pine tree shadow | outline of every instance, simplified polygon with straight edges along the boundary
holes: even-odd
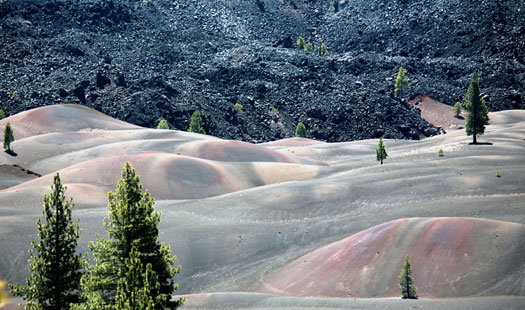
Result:
[[[6,150],[5,152],[10,155],[14,157],[16,157],[18,154],[12,150]]]
[[[489,142],[482,142],[472,143],[472,142],[468,144],[470,145],[493,145],[493,143]]]
[[[458,119],[462,120],[466,119],[462,116],[461,115],[455,116],[454,117]]]

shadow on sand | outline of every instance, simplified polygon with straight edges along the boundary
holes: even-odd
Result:
[[[17,153],[12,150],[6,150],[5,152],[10,155],[14,157],[18,156],[17,155]]]
[[[468,144],[470,145],[493,145],[493,143],[489,142],[482,142],[472,143],[472,142]]]

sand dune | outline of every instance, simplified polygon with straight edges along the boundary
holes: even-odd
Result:
[[[142,182],[157,200],[156,207],[162,213],[161,240],[171,246],[183,268],[177,279],[180,294],[210,292],[269,291],[279,294],[341,296],[396,296],[397,290],[391,280],[397,278],[405,251],[413,256],[414,276],[423,296],[524,295],[523,226],[525,222],[525,143],[525,111],[506,111],[490,114],[491,124],[479,141],[493,144],[470,146],[471,139],[460,130],[418,141],[385,140],[389,156],[382,167],[375,159],[376,140],[330,143],[295,138],[255,145],[184,132],[142,128],[117,121],[85,108],[65,105],[48,107],[42,112],[28,111],[10,118],[18,138],[13,145],[18,156],[0,153],[1,176],[0,205],[0,277],[12,282],[23,280],[27,273],[27,250],[36,235],[35,221],[40,214],[43,194],[49,192],[53,175],[58,171],[76,205],[73,215],[80,218],[82,229],[79,249],[86,252],[88,241],[105,234],[102,221],[107,214],[107,192],[114,189],[125,161],[130,161],[141,177]],[[306,300],[255,294],[247,295],[212,294],[223,301],[217,303],[212,299],[190,305],[196,309],[221,308],[229,300],[234,309],[285,308],[295,304],[298,308],[341,308],[336,299],[330,298],[326,307]],[[301,274],[320,272],[319,279],[331,278],[314,283],[320,292],[301,286],[310,280],[296,280],[302,256],[319,255],[320,262]],[[477,299],[484,304],[512,308],[524,299],[506,297],[499,299]],[[348,254],[330,269],[326,265],[335,244]],[[374,299],[362,308],[393,305],[396,310],[407,305]],[[43,175],[39,179],[12,169],[15,164]],[[474,305],[470,300],[447,303],[446,307]],[[439,310],[440,301],[432,300],[424,304]],[[274,280],[278,271],[287,269],[282,280]],[[427,259],[439,272],[423,264]],[[445,156],[437,157],[438,148],[443,148]],[[78,123],[64,121],[68,118],[78,119]],[[268,304],[261,301],[267,298],[276,301]],[[470,266],[478,269],[467,273]]]
[[[524,295],[525,291],[522,286],[516,284],[525,268],[525,264],[521,258],[525,251],[525,225],[507,222],[495,221],[467,218],[413,218],[397,220],[373,227],[342,240],[328,245],[301,257],[270,274],[265,280],[261,288],[263,292],[295,296],[364,297],[386,297],[399,295],[398,278],[405,254],[410,255],[413,268],[413,276],[419,289],[419,295],[425,297],[452,297],[484,294],[489,295]]]
[[[124,154],[100,157],[82,162],[58,171],[61,176],[62,182],[68,186],[68,195],[75,198],[75,203],[81,208],[105,205],[106,198],[104,193],[114,190],[125,162],[129,161],[136,169],[145,187],[149,189],[153,196],[158,200],[167,199],[173,200],[207,198],[258,186],[281,182],[302,180],[314,178],[320,173],[320,167],[297,164],[271,163],[229,163],[210,161],[191,157],[160,152],[143,152],[145,153]],[[21,208],[38,209],[40,205],[34,205],[49,189],[54,173],[44,176],[29,182],[0,191],[0,200],[7,204]]]
[[[32,136],[46,133],[76,131],[94,129],[134,129],[139,127],[107,116],[101,113],[86,107],[78,105],[52,105],[26,111],[7,118],[0,121],[0,126],[2,130],[7,122],[11,123],[16,140]]]

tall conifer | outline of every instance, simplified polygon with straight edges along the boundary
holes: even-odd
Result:
[[[404,299],[416,299],[419,297],[416,295],[417,289],[414,285],[414,281],[411,275],[412,273],[410,260],[408,255],[406,255],[403,267],[401,272],[399,276],[399,287],[401,290],[403,300]]]
[[[474,72],[472,76],[468,90],[465,99],[465,104],[467,112],[468,112],[466,120],[466,127],[465,125],[467,135],[473,135],[473,144],[477,144],[477,135],[483,135],[485,130],[485,125],[488,125],[489,118],[488,115],[488,110],[484,100],[481,95],[477,73],[478,72]]]
[[[172,277],[180,271],[180,267],[173,267],[175,257],[170,256],[170,248],[158,240],[158,225],[160,221],[160,213],[154,210],[154,200],[148,191],[143,192],[143,188],[138,175],[128,161],[124,168],[116,190],[108,194],[109,216],[103,221],[108,233],[108,239],[100,239],[90,245],[93,255],[94,265],[89,266],[88,273],[83,277],[82,286],[87,302],[81,309],[110,309],[117,306],[117,296],[122,296],[122,291],[125,287],[126,274],[132,269],[127,261],[131,259],[131,264],[135,264],[131,253],[133,249],[143,265],[150,265],[158,280],[159,285],[149,287],[149,295],[155,302],[151,310],[175,309],[181,306],[184,299],[172,300],[171,296],[177,288]]]
[[[73,206],[72,199],[66,200],[64,192],[67,188],[62,185],[58,172],[51,187],[52,192],[44,196],[43,219],[37,219],[39,241],[33,241],[33,250],[31,250],[30,271],[26,287],[18,284],[10,285],[11,292],[14,296],[21,297],[28,302],[24,309],[53,310],[63,310],[70,309],[70,304],[79,303],[80,280],[84,266],[84,261],[81,255],[76,253],[77,242],[79,235],[79,222],[71,219],[71,211]]]

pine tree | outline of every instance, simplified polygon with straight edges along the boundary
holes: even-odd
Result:
[[[327,56],[329,53],[325,43],[322,43],[318,48],[318,56]]]
[[[188,129],[189,132],[199,133],[203,134],[207,134],[206,133],[203,127],[202,128],[203,124],[201,113],[197,110],[192,114],[191,118],[190,125]]]
[[[44,197],[44,205],[43,210],[44,220],[38,219],[37,224],[40,241],[32,241],[33,250],[31,250],[30,271],[26,287],[18,284],[10,285],[11,292],[14,296],[21,297],[28,302],[24,309],[55,310],[70,309],[70,304],[79,303],[80,281],[85,263],[81,255],[76,253],[79,234],[79,223],[71,220],[71,211],[73,206],[72,199],[66,200],[65,195],[66,187],[62,185],[58,172],[51,187],[52,192]]]
[[[3,109],[0,109],[0,120],[4,119],[5,117],[5,113]]]
[[[295,135],[296,133],[296,137],[299,137],[306,138],[307,135],[305,125],[301,122],[299,122],[296,128]]]
[[[165,302],[155,293],[160,289],[160,284],[151,264],[147,264],[145,272],[141,261],[140,254],[134,245],[130,253],[130,257],[125,260],[125,268],[120,271],[120,280],[117,287],[116,304],[116,308],[120,310],[153,310],[156,304]],[[157,301],[153,299],[157,297]]]
[[[460,102],[456,102],[453,108],[454,109],[454,113],[456,117],[459,117],[460,113],[461,115],[462,110],[462,106]]]
[[[416,295],[417,289],[414,285],[414,281],[411,275],[412,271],[411,272],[411,267],[410,260],[408,255],[406,255],[403,267],[401,272],[399,276],[399,287],[401,290],[403,300],[404,299],[416,299],[419,297]]]
[[[478,72],[474,72],[472,77],[470,83],[465,99],[465,104],[467,112],[468,112],[466,120],[466,127],[465,125],[467,135],[473,135],[473,144],[477,144],[477,135],[483,135],[485,130],[485,125],[488,125],[489,118],[488,115],[488,110],[484,100],[481,95],[477,73]]]
[[[407,77],[406,77],[404,68],[401,66],[398,73],[397,77],[395,81],[395,94],[401,96],[403,93],[409,86]]]
[[[299,49],[304,50],[305,42],[304,38],[301,36],[300,36],[297,41],[297,45]]]
[[[385,160],[388,156],[384,143],[382,138],[379,138],[379,142],[377,147],[376,148],[376,160],[381,162],[381,166],[383,164],[383,160]]]
[[[175,309],[183,305],[184,299],[171,300],[171,296],[177,287],[173,280],[173,276],[180,272],[180,267],[173,267],[173,263],[176,257],[170,256],[170,248],[158,240],[158,225],[160,221],[160,214],[154,210],[154,200],[146,190],[143,194],[143,188],[138,175],[127,161],[122,172],[116,191],[108,194],[109,215],[104,222],[109,238],[105,239],[100,239],[90,244],[95,264],[88,267],[88,274],[82,278],[82,287],[87,303],[78,309],[105,309],[117,306],[117,296],[122,296],[122,287],[121,278],[131,269],[126,264],[126,259],[130,259],[133,246],[140,255],[140,260],[147,266],[151,263],[151,270],[154,271],[159,283],[158,287],[149,287],[149,294],[154,302],[152,310]],[[121,292],[117,295],[120,284]]]
[[[5,127],[4,132],[4,140],[3,145],[5,150],[8,152],[12,151],[11,147],[10,146],[11,143],[14,142],[14,138],[13,131],[9,122],[8,122]]]
[[[170,129],[168,122],[164,119],[161,119],[163,120],[160,120],[158,124],[157,129]]]

